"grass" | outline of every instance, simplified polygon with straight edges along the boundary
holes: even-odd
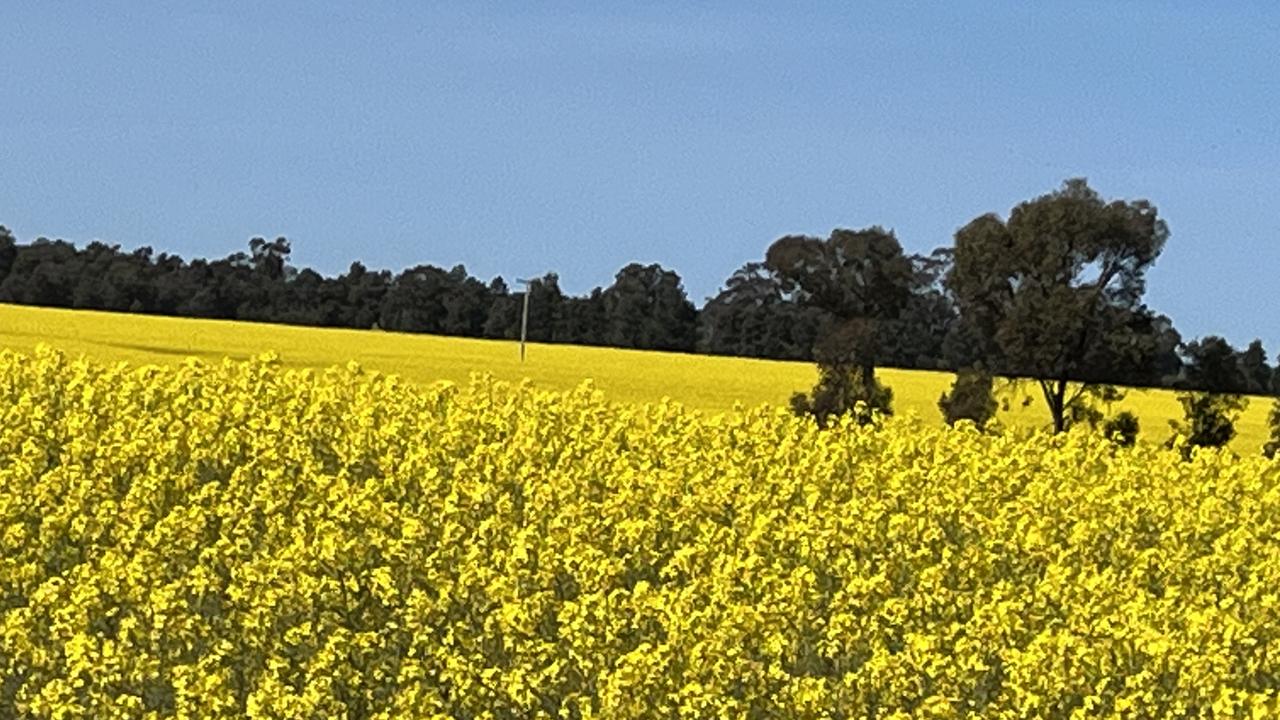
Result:
[[[515,381],[526,378],[545,389],[568,389],[589,378],[612,400],[626,402],[656,401],[666,397],[700,411],[731,411],[735,404],[785,404],[793,392],[811,387],[817,375],[811,364],[561,345],[529,344],[526,362],[520,363],[517,342],[342,329],[329,329],[0,305],[0,347],[29,352],[39,343],[102,362],[124,361],[133,364],[173,364],[190,355],[215,362],[225,358],[245,359],[268,350],[276,351],[289,366],[322,368],[354,359],[368,369],[394,373],[415,382],[466,381],[472,372],[487,372],[501,379]],[[894,390],[896,411],[942,422],[936,402],[952,381],[950,373],[883,369],[879,378]],[[1143,439],[1160,442],[1170,435],[1168,419],[1181,417],[1181,408],[1172,391],[1133,389],[1116,409],[1130,409],[1140,417]],[[1270,398],[1253,398],[1237,425],[1238,435],[1232,446],[1239,453],[1256,454],[1266,440]],[[1048,425],[1043,400],[1027,390],[1009,393],[1009,410],[1000,412],[1002,422],[1023,427]],[[1025,395],[1031,402],[1024,406],[1019,395]]]

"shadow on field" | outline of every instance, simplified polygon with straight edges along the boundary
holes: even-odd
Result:
[[[225,357],[238,361],[248,361],[252,356],[242,353],[234,353],[208,349],[198,351],[173,347],[159,346],[142,344],[99,341],[95,341],[95,344],[116,348],[176,357],[195,357],[220,359]]]

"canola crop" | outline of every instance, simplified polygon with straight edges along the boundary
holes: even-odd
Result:
[[[1270,717],[1280,712],[1280,463],[1214,451],[1182,455],[1153,447],[1123,449],[1085,432],[984,434],[899,418],[820,431],[812,423],[768,407],[709,417],[670,403],[616,406],[588,384],[566,393],[484,379],[425,387],[350,365],[321,371],[284,369],[275,357],[160,367],[103,366],[46,350],[0,358],[0,717],[529,718]]]
[[[786,405],[794,392],[811,390],[818,377],[813,363],[553,344],[530,343],[527,362],[521,362],[517,343],[511,341],[158,316],[0,304],[0,348],[31,353],[40,343],[103,363],[123,362],[175,366],[192,356],[215,363],[227,358],[249,360],[267,349],[278,353],[285,367],[318,370],[356,360],[366,369],[394,373],[404,379],[426,385],[443,380],[465,385],[474,371],[515,383],[530,378],[538,388],[569,391],[588,378],[613,401],[654,404],[669,396],[686,407],[707,412],[730,412],[735,406]],[[915,414],[928,422],[943,424],[938,397],[950,388],[955,376],[947,372],[880,368],[876,376],[894,391],[894,414]],[[1173,391],[1134,388],[1116,406],[1102,408],[1109,415],[1126,409],[1141,418],[1140,442],[1162,443],[1171,436],[1170,421],[1183,418],[1182,406]],[[1009,404],[996,415],[1006,427],[1049,428],[1049,415],[1036,387],[1011,388],[999,383],[1001,399]],[[1238,432],[1230,447],[1242,455],[1260,453],[1267,438],[1271,398],[1253,397],[1235,425]]]

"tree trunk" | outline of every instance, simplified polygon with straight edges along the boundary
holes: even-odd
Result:
[[[1068,386],[1067,380],[1047,381],[1041,380],[1039,383],[1051,413],[1055,434],[1064,432],[1066,428],[1065,422],[1065,397]]]

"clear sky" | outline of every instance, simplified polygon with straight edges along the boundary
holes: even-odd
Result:
[[[336,274],[357,258],[376,268],[463,263],[475,275],[513,277],[555,270],[571,293],[606,284],[629,261],[658,262],[679,272],[697,304],[779,235],[879,224],[894,229],[910,252],[944,246],[967,220],[1052,190],[1066,177],[1085,176],[1105,197],[1150,198],[1171,226],[1171,241],[1150,277],[1149,302],[1189,337],[1218,332],[1240,345],[1258,335],[1280,351],[1280,10],[1276,2],[1014,2],[773,4],[473,3],[93,3],[10,0],[0,4],[0,218],[23,241],[42,235],[215,258],[244,248],[251,235],[285,235],[294,242],[294,263]]]

